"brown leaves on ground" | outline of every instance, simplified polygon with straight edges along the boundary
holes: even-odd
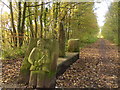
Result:
[[[21,86],[17,84],[17,80],[19,76],[21,64],[22,64],[22,59],[17,59],[19,60],[2,60],[2,87],[5,88],[3,87],[8,88],[20,88]]]
[[[118,66],[119,68],[118,61],[119,63],[118,54],[118,50],[117,46],[116,46],[112,44],[106,40],[101,39],[97,41],[99,42],[94,43],[87,47],[80,50],[80,59],[78,60],[65,71],[63,75],[59,76],[57,80],[56,79],[57,85],[56,83],[57,87],[74,88],[118,88]]]
[[[98,40],[97,42],[88,46],[87,47],[80,50],[80,59],[78,60],[69,67],[63,75],[59,76],[57,80],[55,81],[57,82],[56,85],[57,87],[78,88],[116,88],[118,87],[118,83],[117,82],[119,78],[118,77],[118,68],[120,68],[119,64],[118,66],[119,61],[118,56],[118,50],[117,46],[116,46],[112,44],[106,40]],[[22,85],[18,85],[16,82],[18,78],[20,72],[20,68],[22,61],[22,59],[17,59],[19,60],[3,60],[2,63],[2,83],[5,84],[1,86],[3,87],[12,88],[25,88],[28,86]],[[102,41],[102,45],[101,43]]]

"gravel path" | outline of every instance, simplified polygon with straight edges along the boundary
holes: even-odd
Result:
[[[118,88],[118,70],[120,67],[118,64],[118,62],[120,62],[118,55],[118,50],[117,46],[114,45],[106,40],[102,39],[99,39],[96,43],[92,44],[89,46],[85,48],[81,49],[80,54],[80,59],[78,60],[74,63],[65,71],[63,75],[59,76],[56,81],[57,82],[56,85],[58,88]]]

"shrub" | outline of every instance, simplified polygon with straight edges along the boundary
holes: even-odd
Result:
[[[2,59],[10,59],[23,58],[25,54],[26,48],[24,45],[23,47],[19,48],[9,48],[11,47],[7,48],[3,48],[2,53]]]

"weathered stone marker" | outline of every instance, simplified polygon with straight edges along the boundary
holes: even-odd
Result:
[[[47,39],[45,40],[38,40],[37,43],[37,47],[34,47],[31,52],[28,58],[28,60],[31,65],[30,70],[30,74],[29,85],[36,88],[52,88],[50,87],[54,88],[54,85],[53,85],[55,82],[56,74],[57,60],[59,52],[58,49],[59,48],[57,42],[55,40],[51,40]]]
[[[70,39],[68,42],[68,52],[79,52],[79,39]]]

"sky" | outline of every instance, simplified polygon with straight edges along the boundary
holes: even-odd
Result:
[[[2,4],[4,3],[0,2],[0,12],[2,9],[2,13],[6,12],[10,12],[9,8],[6,6]],[[9,6],[8,3],[8,1],[6,0],[2,0],[3,2]],[[1,11],[0,13],[1,15]]]
[[[113,0],[100,0],[102,1],[98,3],[97,1],[99,0],[95,0],[95,5],[94,6],[95,12],[97,16],[97,21],[99,26],[102,27],[104,25],[105,21],[105,16],[109,9],[108,9],[110,5]],[[95,10],[95,8],[96,8],[96,9]]]

